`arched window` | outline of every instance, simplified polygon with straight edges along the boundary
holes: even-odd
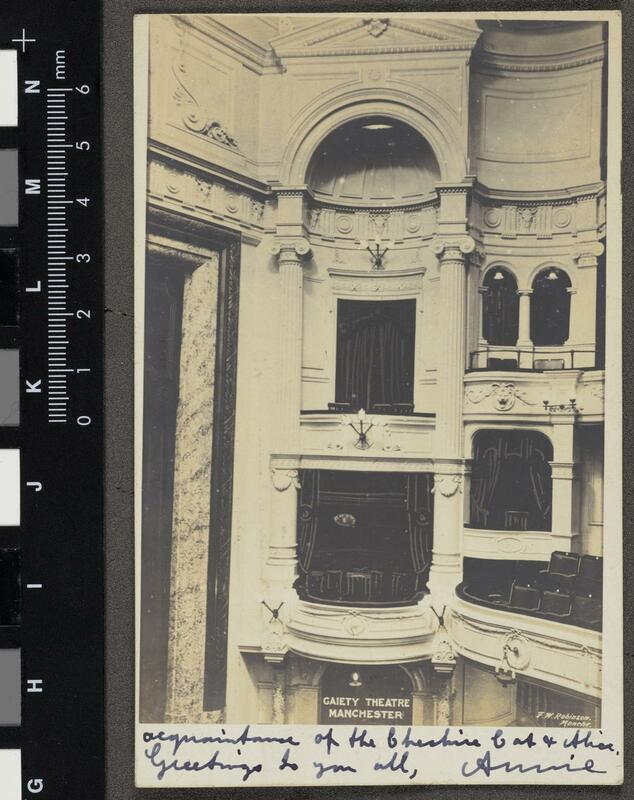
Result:
[[[515,277],[507,270],[501,267],[495,267],[486,274],[483,284],[483,337],[491,345],[512,346],[516,344],[518,336],[519,314],[519,299],[517,293],[517,283]]]
[[[552,443],[541,433],[523,430],[480,430],[474,437],[470,503],[471,507],[471,527],[494,530],[513,530],[548,531],[551,527],[552,482],[550,462],[553,458]]]
[[[530,329],[532,342],[538,346],[561,346],[567,341],[569,334],[570,302],[570,291],[571,283],[567,274],[562,269],[551,267],[540,272],[533,281],[531,300]]]

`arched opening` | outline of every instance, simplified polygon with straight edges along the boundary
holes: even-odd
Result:
[[[372,116],[347,122],[325,137],[313,155],[307,173],[306,182],[318,199],[336,203],[357,203],[370,206],[414,202],[432,193],[441,177],[441,171],[432,148],[419,132],[401,121],[386,117]]]
[[[397,665],[379,666],[332,664],[327,667],[322,678],[321,689],[319,723],[326,725],[340,724],[381,725],[407,725],[412,723],[412,711],[413,689],[411,678],[403,668]]]
[[[481,529],[523,531],[547,531],[551,530],[552,492],[551,462],[553,458],[553,447],[548,438],[541,433],[524,430],[481,430],[474,435],[470,499],[471,527]]]
[[[519,321],[519,298],[517,292],[517,282],[513,274],[508,270],[502,267],[495,267],[487,272],[483,284],[483,336],[489,345],[502,346],[515,346],[518,337]]]
[[[556,267],[550,267],[539,272],[533,281],[530,311],[530,322],[531,340],[535,346],[560,346],[566,343],[569,336],[570,306],[570,291],[571,283],[569,277],[563,270]]]

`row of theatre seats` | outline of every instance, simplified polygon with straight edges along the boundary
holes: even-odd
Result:
[[[531,568],[518,562],[514,572],[502,578],[489,575],[466,579],[457,589],[458,594],[466,600],[485,606],[559,621],[601,631],[602,619],[602,557],[559,551],[555,551],[551,555],[547,570]]]

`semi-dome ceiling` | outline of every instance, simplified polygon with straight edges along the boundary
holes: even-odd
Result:
[[[348,122],[327,136],[315,152],[308,170],[307,182],[317,198],[330,202],[352,205],[381,206],[414,203],[434,192],[435,183],[440,180],[440,168],[430,145],[416,130],[399,121],[378,117]]]

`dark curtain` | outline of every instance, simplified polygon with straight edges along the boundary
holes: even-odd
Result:
[[[567,341],[569,334],[570,300],[570,281],[568,277],[562,270],[551,268],[540,273],[533,282],[533,292],[531,297],[530,316],[531,340],[535,346],[561,346]]]
[[[527,530],[551,530],[552,480],[551,475],[552,445],[544,435],[530,431],[479,431],[474,440],[470,503],[472,527],[495,530],[518,530],[512,525],[511,520],[523,517]]]
[[[339,300],[338,307],[336,402],[350,403],[353,410],[363,408],[371,410],[376,406],[412,402],[413,394],[414,317],[415,301],[349,301]]]
[[[432,475],[428,474],[409,475],[408,482],[408,505],[410,553],[414,570],[417,574],[423,572],[430,566],[432,546],[433,514]]]
[[[490,345],[505,346],[515,346],[517,342],[519,326],[519,298],[517,292],[517,284],[513,275],[504,269],[498,268],[489,271],[484,281],[483,308],[483,336]]]
[[[314,551],[317,534],[319,478],[319,472],[315,470],[303,470],[301,480],[301,486],[298,511],[298,560],[300,568],[305,572],[309,571]]]
[[[540,520],[547,530],[551,527],[552,486],[551,467],[547,460],[552,458],[552,454],[545,452],[545,442],[539,439],[530,438],[527,442],[527,453],[528,467],[532,497],[539,513]]]
[[[497,489],[502,463],[503,434],[493,434],[486,437],[480,436],[481,431],[476,436],[471,482],[471,522],[474,527],[485,528],[489,527],[490,522],[489,518],[492,501]]]

